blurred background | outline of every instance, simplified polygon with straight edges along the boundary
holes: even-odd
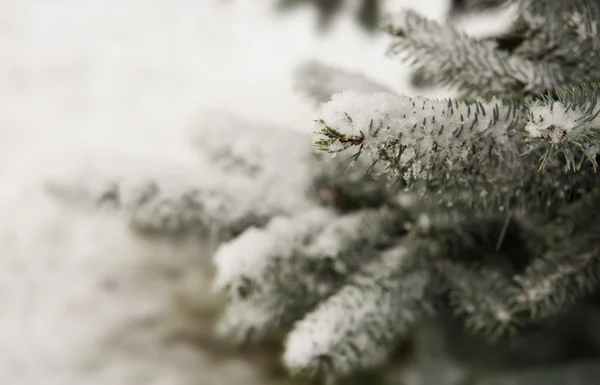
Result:
[[[297,131],[307,131],[319,112],[315,102],[295,89],[293,73],[300,64],[312,60],[368,77],[400,93],[424,93],[411,87],[407,68],[398,61],[385,56],[386,36],[360,28],[353,15],[353,2],[324,30],[318,28],[318,14],[309,4],[284,13],[276,11],[273,1],[253,0],[0,0],[0,259],[0,383],[20,385],[119,384],[267,384],[260,362],[272,360],[255,352],[245,358],[223,353],[211,340],[210,323],[220,304],[210,290],[210,275],[196,265],[204,246],[201,241],[179,242],[141,238],[131,233],[119,218],[60,205],[47,196],[46,181],[76,176],[82,183],[102,172],[136,172],[154,165],[188,166],[198,155],[188,146],[190,130],[197,130],[204,117],[218,111],[232,112],[242,120]],[[385,11],[410,7],[438,19],[446,16],[450,4],[443,0],[389,0],[383,3]],[[464,24],[473,31],[502,28],[502,21]],[[451,91],[429,90],[433,94],[446,94]]]
[[[42,147],[59,146],[74,140],[112,146],[130,146],[131,142],[165,136],[172,137],[204,109],[230,107],[250,119],[266,120],[297,129],[304,129],[307,116],[314,117],[314,111],[292,91],[292,70],[304,60],[315,59],[341,68],[366,74],[399,90],[407,88],[405,72],[398,62],[385,57],[385,37],[360,30],[349,10],[335,19],[325,34],[318,31],[316,10],[308,4],[285,13],[276,13],[273,1],[237,0],[118,1],[56,0],[27,0],[18,2],[2,1],[0,30],[1,54],[0,66],[1,144],[3,156],[25,156],[22,148],[43,143]],[[406,0],[390,0],[388,8],[410,5],[435,17],[444,16],[447,6],[444,0],[425,0],[417,2]],[[6,162],[1,162],[3,170],[10,166]]]

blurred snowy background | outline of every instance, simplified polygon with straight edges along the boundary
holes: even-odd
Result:
[[[165,153],[173,141],[181,140],[181,131],[207,108],[229,106],[248,119],[266,120],[293,128],[304,129],[307,116],[314,116],[308,105],[292,93],[291,70],[304,58],[318,58],[327,63],[364,73],[400,88],[406,83],[398,62],[384,58],[385,41],[381,36],[364,34],[355,24],[350,16],[339,18],[327,35],[319,35],[314,26],[316,17],[309,7],[274,17],[271,1],[235,0],[226,1],[208,0],[147,1],[137,0],[102,1],[80,0],[28,0],[17,2],[3,1],[0,6],[1,77],[0,98],[2,137],[1,150],[12,162],[2,162],[3,171],[17,166],[15,156],[26,164],[53,148],[90,146],[116,149],[149,146],[154,153]],[[432,13],[444,13],[439,1],[426,0],[418,2],[419,8],[430,8]]]
[[[0,384],[93,385],[159,385],[256,383],[266,384],[250,363],[230,358],[218,359],[208,350],[210,316],[218,305],[208,291],[210,277],[202,271],[202,246],[196,241],[174,243],[135,236],[118,217],[81,210],[55,200],[46,190],[47,181],[76,176],[83,179],[114,171],[135,174],[158,165],[166,169],[191,166],[199,155],[189,144],[190,132],[198,131],[214,111],[233,111],[241,119],[299,131],[308,130],[317,110],[312,102],[294,92],[292,74],[298,64],[310,59],[366,75],[399,92],[410,92],[406,70],[398,61],[384,57],[386,37],[361,31],[350,15],[341,15],[326,34],[318,34],[314,10],[305,7],[286,14],[274,14],[272,2],[255,0],[25,0],[19,1],[1,0],[0,11],[0,261]],[[410,6],[439,19],[448,7],[444,0],[388,0],[386,8]]]

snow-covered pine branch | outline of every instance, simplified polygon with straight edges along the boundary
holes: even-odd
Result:
[[[579,1],[571,2],[545,1],[526,1],[520,8],[519,16],[514,26],[513,34],[519,37],[521,41],[511,54],[530,60],[539,61],[543,60],[560,66],[562,72],[568,76],[566,85],[577,85],[584,82],[597,81],[600,74],[596,66],[600,44],[600,35],[597,4],[589,1],[585,4]]]
[[[450,291],[451,304],[459,316],[465,317],[469,329],[483,332],[499,330],[497,322],[512,322],[503,291],[511,282],[500,263],[492,264],[485,275],[471,265],[482,264],[483,260],[469,262],[470,255],[489,253],[496,247],[497,221],[494,217],[475,223],[460,215],[450,216],[436,215],[430,221],[420,218],[413,218],[410,234],[396,239],[396,244],[363,259],[355,274],[349,274],[337,292],[321,300],[320,304],[297,322],[287,337],[284,361],[293,372],[329,378],[342,377],[383,364],[399,343],[423,316],[430,316],[440,295]],[[514,243],[515,228],[508,237],[507,243]],[[493,320],[483,318],[493,312]],[[461,277],[470,279],[462,282]]]
[[[518,111],[512,104],[498,101],[443,100],[385,94],[364,95],[353,92],[345,92],[334,96],[330,102],[323,105],[320,119],[316,121],[313,131],[315,146],[320,151],[335,153],[354,147],[358,149],[355,159],[363,152],[376,164],[380,162],[384,164],[385,172],[395,179],[402,176],[408,183],[424,179],[433,186],[447,185],[461,179],[499,177],[498,171],[505,170],[514,173],[519,163],[519,148],[509,134],[517,121]]]
[[[437,23],[410,10],[390,17],[384,28],[397,39],[389,47],[389,54],[400,55],[406,60],[436,75],[444,85],[458,86],[461,91],[468,95],[484,96],[488,95],[517,96],[525,94],[538,94],[569,83],[567,77],[559,65],[547,62],[528,60],[498,49],[493,41],[479,41],[459,31],[453,25]]]
[[[423,179],[431,192],[441,186],[464,186],[464,182],[492,183],[496,186],[491,194],[499,194],[503,191],[497,185],[513,187],[508,193],[535,195],[541,191],[565,189],[578,179],[564,174],[561,169],[579,170],[586,161],[596,168],[596,156],[600,148],[600,108],[597,104],[599,86],[591,85],[556,91],[558,101],[548,97],[530,101],[523,112],[511,102],[496,100],[491,101],[450,99],[444,100],[384,94],[369,95],[346,92],[334,96],[331,101],[322,106],[321,118],[316,121],[314,128],[315,147],[321,151],[334,153],[352,148],[357,148],[355,159],[364,153],[376,164],[383,163],[387,174],[394,178],[402,177],[410,184]],[[541,157],[537,167],[531,156],[519,156],[522,154],[534,154]],[[525,135],[525,141],[511,135],[513,131]],[[526,185],[534,179],[536,184]]]
[[[197,168],[174,168],[164,173],[157,170],[147,174],[110,176],[95,178],[92,183],[76,176],[66,180],[52,180],[50,184],[51,191],[58,197],[72,201],[76,199],[86,206],[98,207],[117,213],[127,219],[133,229],[141,233],[159,235],[189,235],[216,236],[215,240],[225,240],[240,233],[249,226],[266,224],[271,217],[303,210],[315,205],[298,191],[297,184],[282,183],[278,188],[273,189],[268,177],[232,177],[228,178],[231,174],[221,174],[205,165]],[[298,185],[307,188],[307,183]]]
[[[430,308],[430,304],[425,298],[430,276],[429,271],[407,268],[403,259],[412,259],[411,250],[402,244],[386,251],[379,257],[367,264],[355,275],[334,295],[328,298],[294,326],[286,341],[286,347],[283,359],[292,372],[332,379],[347,376],[362,369],[370,369],[384,363],[401,341]]]
[[[555,91],[557,100],[549,96],[529,103],[524,132],[525,137],[529,139],[530,143],[535,143],[529,151],[539,148],[544,149],[541,159],[540,170],[544,169],[553,156],[558,153],[564,157],[566,170],[572,170],[579,171],[585,161],[591,162],[594,170],[598,167],[596,157],[600,151],[600,105],[598,105],[598,99],[600,95],[600,86],[596,83],[570,89],[559,89]]]
[[[214,282],[215,289],[225,292],[230,303],[221,325],[221,332],[232,340],[242,343],[264,340],[287,332],[292,323],[303,316],[309,309],[339,288],[350,274],[373,258],[377,251],[395,241],[398,236],[404,232],[404,218],[397,212],[387,209],[366,209],[343,215],[321,208],[290,217],[274,218],[264,229],[250,228],[235,239],[220,246],[214,256],[217,275]],[[262,314],[251,317],[247,314]]]

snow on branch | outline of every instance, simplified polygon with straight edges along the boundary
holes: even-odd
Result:
[[[597,63],[600,56],[600,22],[598,18],[598,5],[592,1],[582,2],[564,2],[564,10],[557,10],[552,7],[538,5],[532,0],[530,5],[525,8],[521,18],[533,32],[515,52],[516,54],[538,60],[543,59],[560,65],[563,71],[568,77],[572,85],[588,82],[597,81],[600,74],[597,67]]]
[[[412,11],[407,11],[390,18],[385,24],[385,29],[396,38],[389,48],[389,54],[400,55],[412,63],[425,68],[430,72],[438,74],[443,84],[457,86],[468,94],[487,95],[521,95],[525,93],[538,94],[565,84],[565,74],[557,64],[528,60],[497,49],[492,41],[479,41],[459,31],[451,25],[438,23]]]
[[[410,258],[410,249],[404,246],[397,246],[383,253],[381,257],[366,265],[337,293],[323,302],[303,319],[297,323],[289,334],[283,359],[292,372],[328,378],[347,376],[359,369],[370,369],[385,362],[394,349],[421,318],[429,306],[424,298],[430,277],[428,272],[419,270],[406,271],[403,259]]]
[[[552,195],[558,183],[566,189],[570,184],[577,183],[577,178],[566,177],[562,169],[579,171],[587,160],[593,169],[597,168],[596,156],[600,151],[600,109],[598,105],[599,85],[593,85],[555,90],[556,100],[549,96],[527,102],[522,111],[510,102],[455,99],[445,100],[385,94],[366,95],[349,92],[335,95],[331,101],[322,106],[321,118],[316,121],[313,129],[315,146],[318,151],[336,153],[352,148],[358,149],[352,159],[357,160],[363,152],[373,161],[372,165],[385,164],[384,173],[394,179],[403,178],[408,184],[420,180],[433,187],[468,186],[468,181],[473,181],[495,184],[494,191],[477,191],[483,200],[486,194],[498,195],[503,189],[496,187],[511,185],[512,191],[532,199]],[[520,140],[511,133],[520,133],[526,140]],[[530,155],[539,156],[539,162],[534,161]]]
[[[510,103],[457,100],[443,100],[384,94],[363,95],[351,92],[334,95],[332,101],[323,105],[321,119],[317,120],[314,129],[315,147],[321,151],[336,153],[351,147],[358,147],[357,157],[364,152],[375,162],[382,161],[388,165],[388,172],[394,176],[402,176],[407,180],[436,178],[441,179],[453,178],[453,173],[462,172],[471,165],[481,172],[498,165],[499,159],[504,165],[514,161],[518,152],[515,143],[509,139],[509,131],[516,123],[517,111]]]
[[[163,235],[213,235],[219,240],[229,239],[252,225],[264,225],[271,217],[305,209],[313,205],[306,197],[296,193],[279,200],[275,191],[268,186],[267,179],[226,178],[227,175],[217,175],[208,168],[181,168],[173,169],[167,174],[156,172],[145,175],[136,175],[100,178],[93,178],[93,183],[78,183],[78,181],[54,182],[50,187],[54,195],[74,201],[70,197],[75,196],[86,206],[91,205],[115,212],[125,217],[134,230],[144,234]],[[290,188],[294,185],[283,185],[280,189]]]
[[[404,232],[403,219],[395,212],[385,209],[367,209],[344,215],[338,215],[326,209],[318,208],[309,212],[286,218],[274,218],[265,229],[250,228],[235,239],[220,246],[213,258],[217,271],[214,283],[215,289],[225,292],[231,305],[221,325],[221,332],[237,342],[243,343],[266,338],[270,333],[282,333],[297,319],[303,316],[309,309],[339,288],[347,277],[377,254],[377,250],[395,241],[397,236]],[[262,316],[247,316],[258,313]],[[248,307],[254,308],[250,313]]]
[[[565,156],[565,169],[579,171],[584,161],[590,161],[595,171],[598,166],[596,156],[600,151],[600,108],[598,101],[600,94],[600,86],[595,83],[588,86],[575,87],[571,89],[560,89],[555,91],[558,97],[555,101],[550,95],[538,101],[532,101],[528,106],[528,121],[525,127],[525,136],[534,144],[530,151],[540,148],[544,150],[541,157],[540,170],[545,168],[548,162],[557,152]]]

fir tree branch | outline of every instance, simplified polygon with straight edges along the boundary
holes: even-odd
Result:
[[[538,58],[560,65],[572,85],[589,82],[598,81],[600,74],[597,64],[600,54],[600,22],[598,18],[598,4],[591,1],[574,1],[562,10],[558,6],[536,7],[534,1],[531,5],[533,16],[537,20],[539,35],[545,36],[547,49],[545,54],[540,52]],[[535,39],[528,39],[521,49],[515,53],[523,55],[535,44]]]
[[[419,261],[429,265],[445,275],[446,263],[450,263],[449,268],[453,268],[455,262],[477,270],[484,266],[492,270],[502,272],[505,276],[510,276],[524,269],[530,262],[544,240],[540,231],[515,213],[471,213],[461,209],[448,210],[438,208],[427,213],[427,209],[421,204],[418,209],[422,214],[410,222],[408,238],[423,245]]]
[[[520,58],[537,62],[542,61],[558,65],[565,76],[565,85],[573,85],[598,80],[599,73],[596,65],[598,58],[598,47],[600,40],[598,25],[598,3],[594,0],[577,0],[573,1],[547,0],[503,1],[495,1],[497,6],[501,3],[518,6],[518,16],[509,32],[486,40],[498,46],[498,48]]]
[[[508,305],[508,299],[512,282],[509,277],[496,270],[485,268],[478,269],[468,268],[464,265],[444,263],[442,269],[448,289],[450,305],[458,317],[462,319],[468,329],[478,333],[493,341],[508,333],[514,332],[519,324],[519,320]]]
[[[384,252],[381,257],[368,264],[337,293],[322,303],[306,317],[297,323],[287,339],[284,361],[293,373],[329,378],[344,377],[358,370],[372,368],[384,363],[396,346],[400,342],[428,308],[428,304],[424,297],[429,280],[429,273],[420,270],[406,271],[403,267],[403,260],[410,257],[411,250],[403,245]]]
[[[286,332],[293,322],[300,318],[313,306],[339,288],[348,276],[376,255],[378,250],[394,242],[404,231],[404,220],[396,212],[388,210],[364,210],[341,216],[320,209],[312,212],[289,218],[276,218],[264,229],[250,229],[234,240],[221,246],[215,254],[214,259],[218,271],[214,284],[216,289],[225,291],[232,305],[226,314],[221,329],[222,333],[239,342],[248,342],[248,338],[263,339],[271,335]],[[264,315],[246,319],[244,313],[248,306],[255,306],[253,311]]]
[[[383,165],[380,170],[393,180],[404,178],[409,187],[437,193],[441,201],[494,208],[508,205],[529,207],[533,203],[543,206],[552,205],[567,198],[566,192],[598,180],[584,176],[576,177],[564,173],[564,169],[578,171],[586,162],[596,169],[596,155],[600,149],[598,123],[600,109],[597,105],[598,86],[592,85],[557,91],[558,101],[548,97],[527,103],[525,111],[521,112],[510,102],[491,101],[441,100],[383,94],[363,95],[347,92],[335,96],[330,102],[323,105],[321,119],[317,120],[313,130],[317,150],[334,153],[353,148],[359,149],[351,159],[356,160],[364,153],[373,161],[372,165]],[[511,135],[509,131],[523,134],[525,142]],[[538,168],[531,159],[535,156],[539,157]],[[562,154],[564,162],[556,154]]]
[[[516,277],[520,293],[515,298],[517,308],[524,309],[530,312],[532,318],[543,318],[560,311],[567,305],[572,303],[583,295],[593,291],[600,280],[600,246],[594,246],[590,248],[589,242],[600,243],[600,237],[596,236],[591,240],[589,236],[574,238],[572,242],[578,244],[583,243],[587,247],[577,247],[568,249],[560,248],[554,250],[543,258],[533,263],[523,276]],[[600,227],[596,227],[594,231],[600,231]]]
[[[225,185],[221,183],[221,176],[197,180],[203,169],[172,168],[166,176],[158,172],[148,175],[111,176],[106,178],[88,174],[83,184],[76,180],[53,180],[47,184],[47,189],[53,196],[70,203],[114,212],[124,217],[133,230],[142,234],[174,236],[195,234],[205,236],[216,236],[216,240],[228,239],[251,225],[263,225],[272,216],[286,211],[285,206],[282,202],[267,202],[262,195],[262,205],[258,204],[249,196],[242,196],[235,191],[245,183],[239,181]]]
[[[410,11],[406,11],[385,23],[385,29],[398,39],[390,46],[389,54],[402,54],[412,63],[426,68],[431,72],[438,74],[444,85],[456,85],[468,95],[489,95],[518,96],[525,94],[539,94],[559,86],[565,85],[566,79],[559,65],[543,62],[534,62],[497,49],[493,43],[488,41],[478,41],[460,32],[450,25],[442,25]]]
[[[521,260],[528,265],[524,271],[509,279],[510,271],[497,269],[489,270],[495,264],[487,262],[483,263],[485,273],[477,274],[477,268],[457,266],[449,261],[441,262],[442,272],[449,283],[451,296],[458,314],[466,317],[467,324],[495,338],[499,337],[506,331],[513,330],[516,326],[556,315],[577,300],[595,290],[600,282],[600,221],[595,217],[590,217],[581,213],[597,207],[600,195],[596,191],[570,207],[569,212],[537,232],[549,238],[559,236],[558,244],[553,243],[550,238],[547,246],[535,247],[536,240],[525,234],[510,241],[511,244],[519,244],[519,239],[534,244],[521,250],[506,250],[501,254],[512,255],[513,260]],[[537,250],[547,250],[528,264],[530,260]],[[478,301],[480,306],[473,310],[474,301]],[[537,242],[545,242],[540,235]]]
[[[502,157],[505,162],[510,162],[517,149],[507,133],[516,123],[517,111],[510,103],[457,100],[442,100],[384,94],[362,95],[352,92],[345,92],[337,95],[322,107],[322,118],[316,121],[314,132],[316,150],[334,153],[353,147],[360,148],[357,156],[364,152],[375,161],[383,160],[389,163],[391,174],[403,174],[406,179],[427,179],[435,171],[437,177],[464,169],[469,163],[478,161],[478,167],[493,164],[493,157]]]
[[[286,214],[296,209],[311,207],[310,201],[296,197],[295,205],[290,205],[286,202],[267,199],[273,191],[261,191],[266,185],[261,186],[248,180],[241,179],[227,184],[220,182],[221,178],[207,183],[201,183],[196,176],[192,180],[185,178],[175,179],[171,177],[145,179],[121,180],[103,185],[98,191],[91,191],[90,202],[115,211],[127,217],[132,228],[140,233],[171,236],[195,234],[204,235],[216,235],[219,240],[229,239],[251,226],[263,226],[272,216]],[[251,191],[255,189],[252,194],[241,195],[238,191]]]
[[[568,31],[565,27],[565,21],[567,8],[566,3],[562,1],[563,7],[553,1],[523,1],[519,8],[519,14],[509,35],[514,39],[519,39],[520,44],[513,49],[512,54],[531,60],[543,60],[558,61],[563,64],[571,63],[572,57],[570,52],[574,50]]]
[[[556,89],[557,101],[550,96],[545,97],[540,101],[532,101],[528,102],[527,122],[524,129],[524,136],[533,143],[529,151],[542,149],[539,169],[543,170],[556,153],[562,154],[565,160],[565,170],[579,171],[585,161],[590,162],[595,172],[598,166],[596,157],[600,150],[600,106],[598,102],[600,86],[596,83],[568,89]]]

